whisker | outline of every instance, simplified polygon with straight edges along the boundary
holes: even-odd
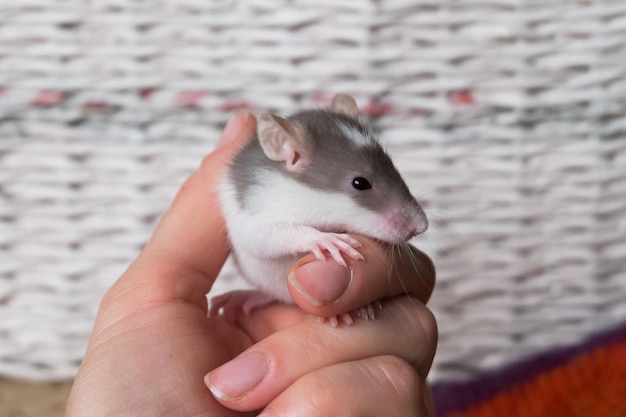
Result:
[[[408,243],[402,243],[398,245],[397,244],[396,249],[399,257],[408,253],[409,255],[409,259],[413,265],[412,254],[412,253],[408,246]],[[405,295],[409,294],[409,290],[401,276],[396,277],[398,278],[400,282]],[[396,273],[400,274],[400,270]]]

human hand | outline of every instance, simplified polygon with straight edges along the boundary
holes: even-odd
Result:
[[[299,306],[275,305],[260,309],[233,324],[219,317],[207,317],[206,297],[228,254],[229,248],[217,201],[216,186],[230,158],[255,129],[254,117],[240,113],[227,127],[220,141],[222,146],[205,158],[200,169],[187,180],[141,254],[106,294],[101,304],[84,360],[76,378],[68,403],[66,416],[245,416],[263,408],[272,415],[335,415],[339,409],[342,415],[428,416],[429,401],[424,382],[434,355],[436,332],[434,320],[424,305],[432,290],[434,275],[431,262],[418,251],[406,248],[405,253],[414,256],[389,256],[388,249],[362,237],[362,252],[367,261],[353,263],[350,270],[306,257],[295,265],[290,282],[291,292]],[[376,320],[335,328],[322,324],[307,312],[323,316],[341,314],[383,297],[395,297],[386,301]],[[206,380],[218,396],[214,397],[203,382],[205,375],[212,370]],[[413,262],[421,266],[416,273]]]

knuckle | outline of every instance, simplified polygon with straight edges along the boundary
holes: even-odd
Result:
[[[399,310],[403,316],[402,318],[413,331],[414,335],[421,341],[431,342],[434,335],[437,335],[437,322],[432,312],[422,303],[416,299],[411,297],[402,297],[403,299],[400,305],[401,308]]]
[[[337,415],[339,405],[342,415],[347,417],[367,415],[410,416],[424,415],[419,412],[423,407],[423,383],[415,369],[407,362],[396,356],[385,355],[351,363],[345,363],[308,375],[297,382],[297,416],[329,417]]]
[[[337,404],[337,394],[332,388],[334,382],[324,377],[315,376],[309,379],[306,395],[301,396],[301,400],[298,406],[298,415],[304,417],[308,416],[327,417],[334,416],[337,410],[332,407],[332,404]]]
[[[423,382],[418,373],[411,364],[396,356],[380,356],[374,363],[378,368],[381,388],[388,391],[388,395],[392,396],[399,406],[404,409],[418,409],[421,399],[421,394],[423,387]]]
[[[436,320],[432,312],[422,303],[416,299],[408,296],[401,298],[398,311],[403,316],[399,319],[411,329],[411,334],[415,339],[421,343],[436,343],[437,331],[437,327]]]
[[[405,324],[401,326],[397,326],[397,331],[401,332],[402,338],[409,338],[407,344],[413,346],[420,346],[420,349],[411,349],[411,356],[407,357],[409,361],[418,371],[421,375],[425,377],[429,370],[433,360],[437,344],[438,334],[436,320],[433,314],[423,303],[412,297],[407,296],[400,298],[397,311],[400,315],[397,322]]]

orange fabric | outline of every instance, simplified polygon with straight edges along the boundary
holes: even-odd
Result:
[[[600,347],[593,351],[575,358],[564,365],[542,373],[523,384],[497,395],[462,412],[456,413],[450,417],[626,417],[626,342],[620,342],[612,345]]]

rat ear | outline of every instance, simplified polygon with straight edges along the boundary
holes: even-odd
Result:
[[[358,119],[359,115],[358,107],[353,97],[347,94],[341,93],[337,93],[334,97],[331,104],[331,110],[337,112],[354,119]]]
[[[302,172],[308,165],[310,160],[309,151],[302,133],[293,123],[286,119],[276,115],[264,112],[257,117],[257,134],[262,148],[266,156],[271,160],[284,162],[288,170],[296,172]]]

